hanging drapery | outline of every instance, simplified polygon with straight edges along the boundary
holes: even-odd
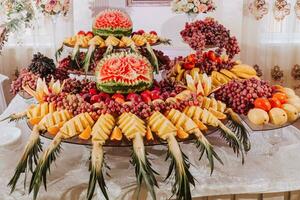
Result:
[[[300,0],[278,0],[268,1],[271,6],[267,12],[261,8],[265,2],[257,0],[252,1],[247,1],[247,5],[254,5],[253,3],[258,1],[262,4],[255,4],[261,6],[257,8],[256,16],[249,6],[244,13],[242,31],[242,46],[241,57],[243,62],[259,66],[262,71],[264,78],[271,81],[272,83],[277,84],[281,82],[286,86],[295,87],[300,84],[300,80],[295,81],[291,76],[291,73],[294,66],[300,64],[300,57],[298,56],[300,52],[300,22],[296,13],[296,8],[299,4]],[[295,12],[291,12],[291,5],[295,5]],[[266,14],[262,16],[262,13],[268,13]]]

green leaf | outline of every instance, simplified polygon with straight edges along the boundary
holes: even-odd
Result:
[[[197,138],[196,143],[195,141],[196,146],[199,150],[200,154],[199,160],[201,160],[201,159],[204,154],[205,153],[209,162],[209,163],[211,170],[211,174],[213,173],[214,167],[214,159],[215,159],[223,165],[223,163],[219,156],[217,154],[214,150],[213,146],[211,145],[205,137],[201,138],[199,138],[201,137]]]
[[[168,148],[169,146],[168,153],[166,159],[166,160],[170,159],[171,161],[167,175],[165,180],[167,180],[171,175],[174,170],[175,177],[175,181],[172,187],[172,196],[176,194],[176,199],[179,200],[192,200],[192,198],[190,189],[190,185],[191,183],[194,187],[195,185],[194,178],[190,172],[189,171],[190,164],[188,160],[188,158],[181,150],[175,138],[176,137],[173,137],[168,139]]]
[[[155,71],[158,75],[159,69],[159,67],[158,60],[150,44],[147,42],[146,47],[146,49],[150,56],[150,62],[153,66],[155,69]]]
[[[15,170],[15,172],[13,176],[10,181],[9,180],[8,186],[11,187],[11,194],[15,189],[16,185],[22,173],[25,173],[25,176],[26,177],[27,172],[29,169],[32,173],[33,171],[33,164],[37,164],[38,159],[38,155],[42,150],[42,145],[41,141],[39,137],[36,137],[35,140],[29,140],[22,155],[21,159],[18,164]],[[25,187],[26,179],[27,178],[25,178],[24,183],[24,189]]]
[[[46,185],[47,179],[47,172],[51,173],[50,172],[50,169],[51,165],[57,158],[61,151],[61,140],[62,139],[58,138],[51,141],[50,148],[49,148],[45,151],[42,158],[37,165],[33,173],[31,180],[29,189],[29,193],[31,193],[32,189],[34,191],[33,195],[33,199],[36,200],[36,199],[41,185],[43,182],[45,190],[47,190],[47,183]]]

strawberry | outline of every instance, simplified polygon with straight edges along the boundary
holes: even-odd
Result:
[[[160,91],[158,90],[155,90],[151,91],[151,99],[153,100],[161,98],[160,97]]]
[[[85,36],[93,38],[94,36],[93,32],[89,31],[85,34]]]
[[[216,62],[217,60],[217,58],[214,52],[213,51],[209,51],[208,53],[208,57],[211,61]]]
[[[117,93],[113,95],[112,98],[113,99],[117,100],[115,99],[119,98],[117,99],[121,99],[125,100],[125,99],[124,95]]]
[[[146,103],[150,103],[151,101],[151,95],[152,95],[151,91],[147,90],[145,90],[145,91],[141,93],[142,100]]]
[[[193,69],[195,66],[195,64],[190,62],[186,62],[188,63],[184,63],[183,66],[184,69],[189,70]]]
[[[93,104],[99,102],[100,102],[101,98],[100,95],[95,95],[90,98],[90,103]]]
[[[89,90],[89,94],[92,96],[97,94],[98,93],[96,89],[93,88]]]
[[[155,31],[150,31],[150,34],[157,35],[157,32]]]
[[[78,32],[77,35],[84,36],[85,36],[85,32],[81,30],[81,31]]]
[[[143,30],[139,30],[138,29],[137,34],[142,35],[146,32]]]
[[[128,101],[136,102],[140,102],[142,100],[140,95],[139,95],[135,93],[129,93],[126,98]]]
[[[102,92],[98,94],[99,96],[102,101],[105,101],[110,99],[110,95],[106,93]]]

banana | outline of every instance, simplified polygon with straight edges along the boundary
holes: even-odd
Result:
[[[237,64],[239,65],[235,65],[230,71],[236,74],[239,73],[251,75],[255,76],[256,74],[256,72],[254,68],[248,65],[244,64]]]
[[[225,75],[230,79],[238,79],[238,77],[232,72],[226,69],[221,69],[220,72],[221,73]]]

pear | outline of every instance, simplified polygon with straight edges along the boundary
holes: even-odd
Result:
[[[283,92],[289,97],[287,98],[293,98],[298,96],[296,95],[294,90],[290,88],[283,88],[282,91]]]
[[[300,112],[300,98],[298,96],[294,96],[296,97],[290,98],[288,99],[288,103],[291,104],[297,108],[298,112]]]
[[[269,112],[270,122],[275,125],[280,125],[278,126],[285,124],[288,120],[287,114],[283,109],[279,108],[272,108]]]
[[[251,109],[248,113],[248,115],[247,115],[249,119],[253,124],[258,125],[263,125],[268,123],[269,121],[269,116],[267,112],[261,109],[255,108],[253,109]]]
[[[288,104],[284,104],[282,107],[285,112],[287,113],[288,121],[291,122],[295,121],[297,119],[299,115],[298,110],[294,105]]]

